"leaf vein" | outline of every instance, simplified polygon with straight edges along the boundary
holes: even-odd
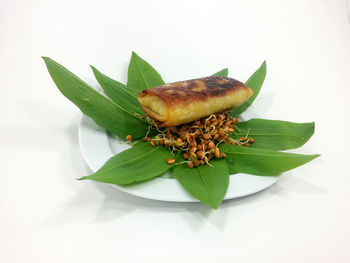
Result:
[[[160,149],[160,147],[155,147],[157,148],[153,149],[150,151],[144,154],[133,159],[131,159],[125,162],[123,162],[117,165],[104,170],[103,172],[101,171],[102,174],[110,171],[111,170],[115,169],[121,166],[129,163],[140,159],[143,158],[148,155],[154,152],[155,151]]]
[[[144,75],[142,70],[141,69],[136,59],[135,61],[137,68],[141,75],[147,87],[147,89],[150,89],[150,87]]]

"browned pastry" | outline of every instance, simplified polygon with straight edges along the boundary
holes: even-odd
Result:
[[[226,111],[236,107],[244,103],[253,95],[253,91],[248,87],[242,83],[232,78],[215,76],[211,76],[203,78],[177,82],[163,85],[150,89],[144,90],[138,94],[138,100],[142,108],[147,115],[156,120],[162,122],[163,126],[176,126],[180,124],[186,123],[217,113]]]

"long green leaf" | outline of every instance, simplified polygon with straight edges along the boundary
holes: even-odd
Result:
[[[228,68],[225,68],[221,70],[212,75],[213,76],[220,76],[227,77],[228,75]]]
[[[314,159],[320,155],[306,155],[290,153],[281,152],[269,150],[255,148],[251,148],[239,146],[227,145],[221,145],[220,150],[227,154],[226,160],[228,167],[230,173],[244,173],[256,175],[269,176],[277,175],[281,173],[295,168],[309,162]]]
[[[312,136],[314,132],[314,123],[296,123],[284,121],[276,120],[256,119],[252,119],[245,122],[241,122],[236,125],[239,129],[236,129],[236,133],[231,136],[234,138],[239,138],[247,134],[255,140],[251,147],[261,148],[275,150],[281,150],[292,149],[297,148],[305,144]]]
[[[135,139],[143,137],[146,133],[148,129],[148,125],[126,110],[112,102],[112,101],[95,90],[64,67],[48,57],[43,57],[49,72],[58,89],[62,92],[61,93],[77,106],[86,115],[95,121],[96,124],[117,135],[122,138],[130,134]]]
[[[94,174],[80,178],[80,180],[88,179],[100,182],[121,185],[144,181],[159,176],[173,166],[166,163],[167,158],[175,158],[166,147],[162,146],[153,147],[150,143],[140,141],[135,146],[116,155],[111,158]]]
[[[145,89],[150,89],[156,86],[163,85],[164,82],[159,73],[147,62],[140,57],[133,51],[132,54],[128,70],[128,77],[127,84],[128,88],[132,89],[137,92],[140,92]]]
[[[110,78],[99,71],[95,67],[91,66],[91,67],[96,78],[99,83],[108,97],[115,103],[128,111],[133,114],[136,113],[140,115],[144,115],[145,114],[141,108],[137,99],[137,96],[130,91],[125,85],[117,81]]]
[[[231,116],[236,116],[241,114],[242,113],[251,105],[258,95],[265,79],[266,73],[266,61],[264,61],[257,71],[245,82],[246,85],[252,89],[254,93],[253,94],[249,100],[243,104],[231,110],[230,113]]]
[[[204,204],[208,206],[216,209],[221,203],[227,191],[229,180],[229,174],[226,162],[223,158],[219,160],[214,160],[210,162],[214,167],[211,167],[207,165],[202,165],[198,167],[190,169],[185,165],[177,165],[173,167],[172,173],[184,188],[192,195],[198,199]]]

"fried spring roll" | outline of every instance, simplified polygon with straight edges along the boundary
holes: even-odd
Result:
[[[164,85],[143,91],[138,94],[138,100],[143,110],[147,115],[156,120],[162,122],[162,126],[175,126],[193,121],[210,115],[216,113],[227,111],[244,103],[252,96],[253,92],[249,87],[234,79],[226,77],[213,76],[203,78],[177,82]]]

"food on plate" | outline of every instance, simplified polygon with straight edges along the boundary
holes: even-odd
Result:
[[[189,123],[183,124],[173,127],[159,128],[154,120],[151,125],[159,132],[155,137],[151,138],[146,135],[142,140],[150,142],[152,146],[162,145],[169,148],[170,151],[175,153],[180,150],[187,166],[190,168],[201,165],[206,164],[210,165],[209,161],[212,159],[226,158],[226,154],[220,151],[218,146],[222,143],[229,143],[233,145],[241,145],[247,147],[255,141],[247,135],[238,139],[233,139],[230,135],[235,132],[235,124],[239,122],[238,118],[233,118],[227,113],[212,114],[211,116],[202,118]],[[172,164],[176,161],[173,159],[168,159],[167,164]]]
[[[181,81],[163,85],[150,89],[144,90],[138,94],[138,100],[144,112],[150,117],[158,121],[160,127],[169,127],[187,123],[218,113],[227,111],[240,105],[247,101],[253,95],[253,91],[243,83],[229,77],[211,76],[203,78]]]
[[[144,141],[150,141],[152,146],[163,145],[169,148],[171,152],[181,150],[183,157],[189,168],[209,163],[212,158],[218,159],[226,157],[226,153],[221,153],[218,147],[220,143],[230,143],[236,145],[242,145],[248,147],[253,140],[246,137],[235,140],[231,138],[230,134],[234,132],[235,125],[239,120],[230,116],[226,111],[238,106],[245,102],[252,96],[253,92],[249,87],[234,79],[226,77],[212,76],[204,78],[177,82],[160,86],[140,92],[138,96],[139,103],[144,111],[151,119],[152,128],[157,129],[158,133],[155,137],[151,138],[146,135]],[[168,159],[167,163],[171,164]]]
[[[230,174],[244,173],[265,176],[274,176],[302,165],[318,157],[320,155],[303,155],[278,151],[301,147],[314,134],[314,123],[294,123],[282,121],[255,119],[239,123],[237,117],[247,109],[257,96],[264,81],[266,73],[265,61],[244,84],[233,79],[219,76],[227,76],[228,68],[215,73],[215,76],[172,83],[165,85],[163,80],[153,67],[133,52],[128,71],[128,81],[125,85],[106,76],[93,67],[94,75],[108,97],[98,92],[61,65],[47,57],[43,57],[50,74],[61,93],[78,106],[80,110],[98,125],[120,138],[124,138],[133,147],[109,158],[104,165],[93,174],[79,178],[79,180],[87,179],[117,185],[128,185],[149,180],[170,171],[173,176],[191,195],[212,208],[217,208],[226,196]],[[155,87],[140,93],[138,99],[143,109],[150,117],[143,116],[134,93],[146,88]],[[144,142],[133,143],[133,141],[143,138]],[[138,192],[142,197],[142,189],[137,186]],[[109,147],[109,144],[103,143],[100,147]],[[162,200],[169,200],[168,196]],[[233,111],[227,111],[235,107]]]

